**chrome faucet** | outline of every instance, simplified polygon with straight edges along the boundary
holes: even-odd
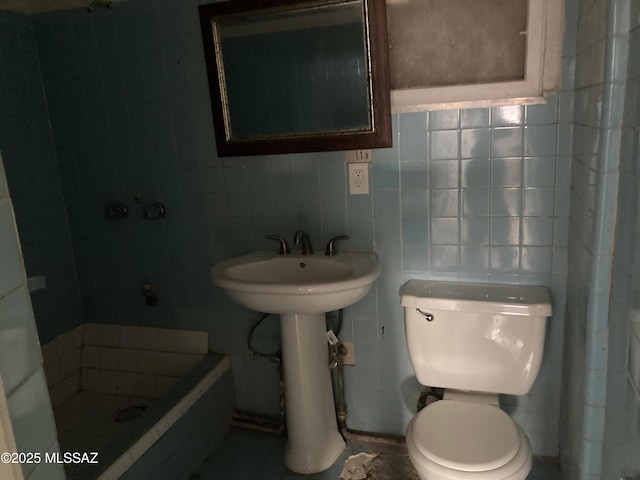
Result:
[[[314,254],[309,235],[303,230],[297,230],[294,235],[294,243],[297,245],[302,245],[302,255],[309,255]]]
[[[330,256],[336,255],[337,251],[335,245],[336,241],[341,240],[348,240],[350,236],[346,235],[340,235],[330,239],[330,240],[327,244],[325,252],[325,255]]]

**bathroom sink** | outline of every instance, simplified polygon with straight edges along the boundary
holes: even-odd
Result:
[[[381,272],[375,253],[343,252],[329,256],[319,253],[309,255],[297,254],[281,255],[277,253],[259,251],[222,262],[214,266],[211,271],[214,283],[223,289],[238,304],[256,311],[280,315],[282,360],[286,408],[287,442],[284,454],[285,465],[295,473],[312,474],[328,469],[345,450],[345,443],[337,428],[328,357],[325,313],[351,305],[365,296]]]
[[[333,257],[320,254],[304,255],[298,254],[282,255],[272,252],[258,251],[247,255],[236,257],[218,264],[211,269],[214,283],[225,290],[232,299],[243,306],[260,312],[277,314],[294,313],[322,313],[339,309],[355,303],[366,295],[371,285],[380,274],[380,269],[375,254],[360,252],[341,252]]]

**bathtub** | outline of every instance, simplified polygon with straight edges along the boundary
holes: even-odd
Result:
[[[83,458],[83,463],[64,463],[69,480],[161,479],[172,480],[189,478],[206,456],[226,433],[234,406],[233,385],[229,357],[208,353],[206,333],[162,329],[94,324],[84,324],[42,346],[43,360],[49,384],[62,458]]]

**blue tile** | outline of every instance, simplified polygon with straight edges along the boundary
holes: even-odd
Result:
[[[402,238],[403,244],[418,244],[427,245],[429,237],[428,235],[429,229],[429,223],[427,219],[423,217],[406,217],[402,219]]]
[[[520,216],[522,209],[522,193],[520,188],[495,188],[491,190],[491,216]]]
[[[511,158],[507,159],[491,159],[491,183],[492,187],[517,187],[522,185],[522,160],[518,158]]]
[[[459,247],[457,246],[434,245],[431,249],[432,259],[431,257],[432,269],[434,272],[449,273],[457,273],[459,268]]]
[[[458,243],[459,229],[458,218],[431,218],[431,241],[432,245],[457,245]]]
[[[523,145],[523,129],[520,127],[502,127],[502,128],[493,128],[492,149],[492,155],[497,158],[514,157],[519,157],[523,155],[524,148]]]
[[[400,166],[401,170],[401,187],[403,191],[408,190],[425,190],[428,186],[429,164],[426,162],[417,162],[412,161],[408,162],[402,162]]]
[[[554,225],[553,218],[549,217],[524,217],[522,220],[522,245],[543,246],[551,246],[553,243],[553,227]]]
[[[459,190],[452,189],[446,190],[431,190],[430,207],[430,214],[434,217],[458,217],[459,194]]]
[[[491,218],[491,245],[520,245],[520,218],[504,217]]]
[[[557,122],[558,100],[558,95],[547,97],[547,104],[528,105],[525,107],[526,123],[528,125],[550,124],[554,124]]]
[[[429,133],[430,159],[455,159],[459,158],[459,150],[458,131],[454,130],[450,130],[446,131],[433,131]]]
[[[467,245],[461,247],[460,253],[461,259],[461,270],[468,273],[485,273],[489,268],[489,246],[477,246]]]
[[[496,127],[514,125],[521,125],[524,120],[524,106],[514,106],[495,107],[491,109],[491,120],[492,126]]]
[[[538,156],[553,155],[556,153],[557,137],[557,125],[541,125],[539,126],[525,126],[524,141],[525,142],[524,153],[527,156]]]
[[[373,162],[371,171],[373,178],[373,186],[374,190],[387,189],[398,189],[400,182],[400,164],[397,162]]]
[[[471,189],[464,189],[461,191],[462,211],[462,216],[475,217],[480,217],[489,216],[490,212],[490,190],[485,188],[473,188]]]
[[[507,271],[518,271],[520,266],[519,263],[519,248],[512,246],[490,246],[490,266],[492,270]]]
[[[430,162],[429,169],[429,184],[432,189],[457,188],[459,183],[459,164],[458,160],[434,160]]]
[[[460,183],[461,187],[488,187],[490,184],[490,159],[473,159],[471,160],[462,160],[461,162]]]
[[[460,121],[462,129],[470,128],[487,127],[491,126],[491,115],[490,117],[491,109],[480,108],[478,109],[464,109],[460,111]]]
[[[548,157],[528,157],[524,159],[523,170],[524,168],[524,176],[523,178],[525,186],[551,186],[555,185],[556,178],[556,160],[554,156],[550,156]]]
[[[461,245],[488,245],[489,243],[490,222],[489,218],[461,218]]]
[[[404,133],[411,132],[425,132],[427,129],[427,112],[413,112],[411,113],[403,113],[398,116],[399,122],[399,128],[400,132]]]
[[[523,194],[524,198],[523,213],[524,216],[554,216],[554,188],[542,187],[540,188],[525,188]]]
[[[427,159],[428,146],[427,143],[427,136],[426,132],[410,132],[406,133],[400,132],[399,149],[400,157],[403,162],[408,161],[423,161]]]
[[[429,194],[428,190],[411,190],[403,189],[401,193],[401,215],[404,217],[419,217],[421,216],[426,217],[428,214]]]
[[[530,247],[522,247],[522,270],[531,273],[547,273],[551,271],[552,265],[552,249],[547,247]]]
[[[429,130],[438,130],[457,129],[458,127],[460,112],[459,110],[442,110],[438,111],[429,111]]]
[[[466,129],[461,131],[461,149],[460,158],[487,158],[491,153],[491,129],[487,128],[483,128],[479,129]]]

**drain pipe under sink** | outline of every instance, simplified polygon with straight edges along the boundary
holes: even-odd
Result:
[[[335,349],[333,358],[334,362],[331,366],[331,373],[334,396],[334,401],[338,426],[339,431],[346,441],[349,437],[349,433],[346,422],[347,418],[347,414],[344,377],[344,357],[347,353],[346,347],[339,341],[335,346],[331,347]],[[269,353],[260,352],[255,349],[252,344],[252,338],[254,333],[257,328],[271,314],[261,314],[251,327],[247,337],[247,346],[251,356],[256,357],[266,358],[276,363],[279,378],[280,402],[280,423],[277,428],[278,433],[282,433],[286,430],[285,411],[286,408],[284,396],[284,381],[282,367],[281,350]],[[255,428],[261,430],[265,428],[260,426],[260,419],[255,416],[246,416],[238,414],[239,419],[245,427],[255,424]],[[338,311],[338,324],[335,330],[336,337],[341,332],[343,321],[343,308]],[[267,427],[268,431],[272,429]]]
[[[349,434],[346,423],[347,417],[347,412],[345,392],[344,373],[344,357],[347,352],[346,347],[340,342],[331,348],[336,348],[335,356],[331,365],[331,372],[334,395],[334,402],[335,404],[338,428],[345,441],[349,439]],[[336,336],[340,334],[343,322],[343,308],[338,311],[338,325],[334,333]]]

